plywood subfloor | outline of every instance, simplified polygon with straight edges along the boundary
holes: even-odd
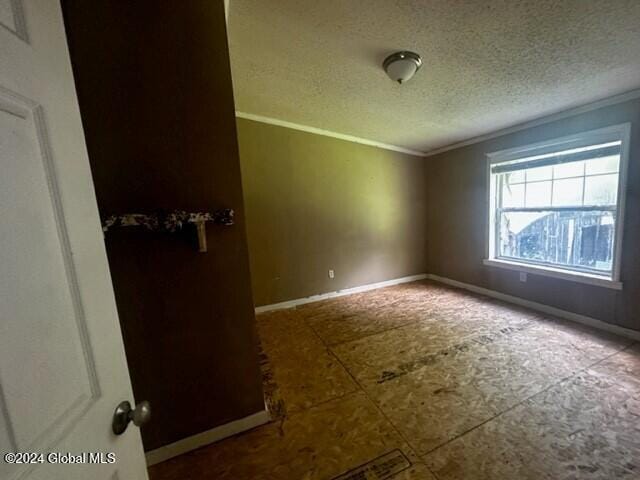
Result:
[[[259,315],[257,319],[262,349],[261,359],[268,403],[274,422],[150,468],[151,480],[220,479],[385,479],[409,480],[634,479],[640,478],[640,345],[625,339],[482,297],[426,281],[406,284]]]

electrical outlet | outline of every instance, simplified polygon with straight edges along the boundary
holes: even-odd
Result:
[[[527,282],[527,272],[520,272],[519,274],[519,278],[520,282]]]
[[[328,269],[328,276],[331,280],[332,279],[335,277],[334,270],[330,269],[329,271]]]

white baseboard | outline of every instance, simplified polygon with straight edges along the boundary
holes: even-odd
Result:
[[[270,421],[269,413],[264,410],[251,415],[198,434],[182,439],[178,441],[145,453],[147,465],[150,466],[164,461],[190,451],[239,433],[246,431],[264,424]]]
[[[432,274],[419,274],[318,295],[255,308],[257,313],[280,309],[292,308],[296,306],[317,301],[419,280],[428,279],[538,311],[572,321],[638,341],[640,341],[640,331],[630,329],[611,324],[586,316],[567,311],[529,300]],[[265,409],[247,417],[219,426],[215,428],[145,453],[148,466],[153,465],[190,451],[264,424],[270,421],[269,413]]]
[[[301,305],[318,301],[372,290],[389,286],[426,279],[429,276],[426,274],[419,274],[408,276],[390,280],[359,286],[336,291],[287,301],[263,306],[255,307],[256,314],[274,310],[292,308]]]
[[[601,330],[616,334],[634,340],[640,340],[640,331],[630,329],[615,325],[589,317],[518,297],[506,294],[450,279],[432,274],[428,274],[426,278],[445,284],[497,299],[529,308],[537,311],[582,324]]]

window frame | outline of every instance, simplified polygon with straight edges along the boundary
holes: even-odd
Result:
[[[624,123],[526,145],[488,153],[486,155],[487,204],[486,243],[484,265],[558,278],[616,289],[622,289],[620,273],[627,181],[627,175],[630,141],[631,123]],[[618,187],[615,213],[616,221],[611,276],[586,271],[579,268],[569,268],[558,265],[496,256],[496,247],[498,222],[496,216],[497,210],[497,175],[491,174],[491,168],[494,164],[507,162],[538,155],[616,141],[620,141],[620,161],[618,175]]]

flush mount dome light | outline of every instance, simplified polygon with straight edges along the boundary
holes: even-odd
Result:
[[[383,61],[383,68],[389,77],[400,84],[404,83],[413,77],[416,72],[420,69],[422,62],[420,55],[409,51],[400,51],[390,55]]]

